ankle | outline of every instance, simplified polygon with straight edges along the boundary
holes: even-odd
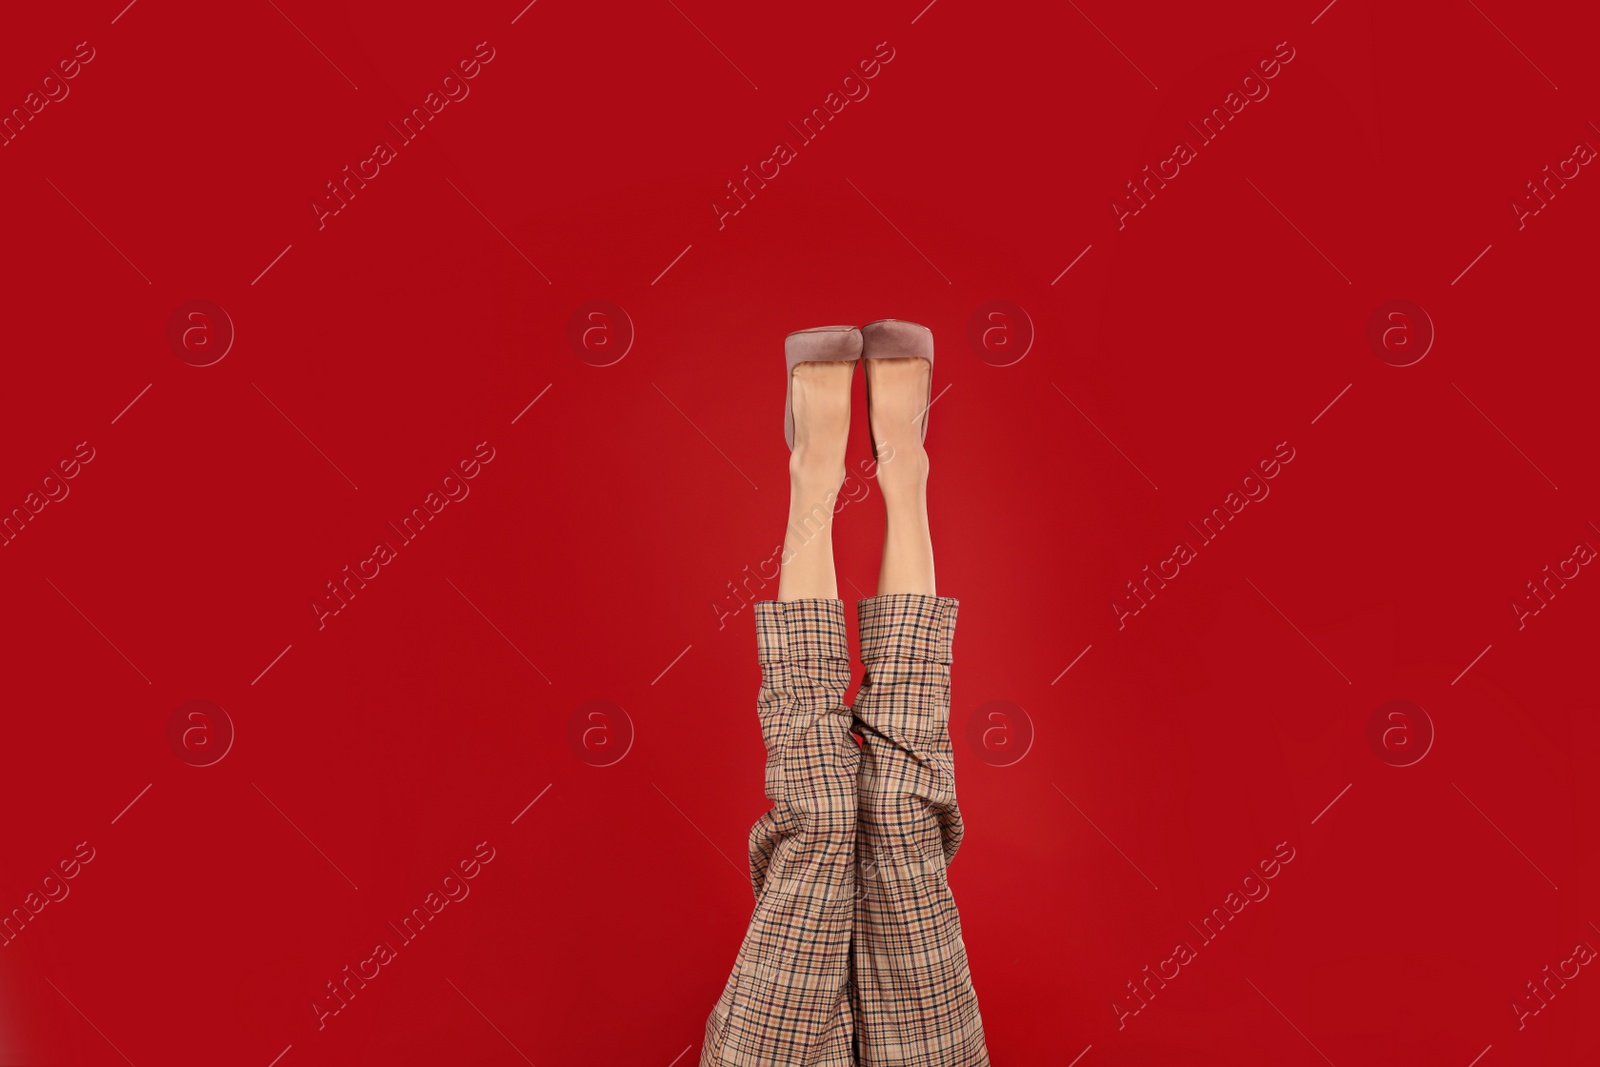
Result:
[[[929,474],[929,457],[921,442],[913,444],[882,448],[883,456],[874,468],[874,476],[886,495],[924,492]]]
[[[820,449],[801,444],[791,452],[789,463],[791,487],[818,495],[838,491],[844,481],[845,473],[844,453],[842,449]]]

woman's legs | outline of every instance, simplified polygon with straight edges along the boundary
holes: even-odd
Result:
[[[790,457],[791,499],[779,580],[779,601],[809,598],[838,598],[831,534],[834,505],[844,478],[850,411],[850,388],[855,364],[844,362],[816,362],[796,365],[792,379],[795,443]]]
[[[854,1067],[854,1030],[848,991],[855,885],[856,780],[861,751],[850,734],[851,711],[844,703],[851,667],[842,600],[838,600],[831,547],[832,502],[843,480],[851,365],[842,363],[801,364],[794,373],[795,448],[791,462],[792,496],[778,600],[757,602],[754,608],[761,673],[758,712],[766,752],[765,793],[774,806],[757,821],[749,835],[749,859],[756,906],[731,974],[707,1022],[700,1064],[746,1067]]]
[[[866,672],[853,709],[853,727],[864,739],[858,778],[857,899],[852,949],[852,1004],[860,1067],[982,1067],[989,1063],[977,998],[971,981],[958,913],[945,873],[963,838],[948,726],[951,653],[958,601],[935,594],[932,551],[926,508],[927,456],[921,445],[920,415],[927,396],[926,362],[868,360],[869,374],[877,363],[885,373],[872,379],[873,433],[889,460],[877,469],[888,515],[878,595],[858,602],[861,656]]]
[[[887,518],[877,594],[906,593],[933,594],[935,587],[933,555],[926,503],[926,488],[929,464],[922,437],[931,365],[922,359],[872,359],[865,361],[872,399],[871,426],[880,455],[875,474],[884,498]]]

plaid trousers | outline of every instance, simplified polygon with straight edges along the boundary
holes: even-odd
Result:
[[[757,820],[749,836],[750,873],[757,903],[728,980],[706,1023],[700,1067],[987,1067],[989,1060],[956,906],[945,875],[964,834],[956,799],[948,724],[951,650],[958,600],[933,595],[889,593],[857,602],[864,678],[853,709],[843,703],[851,672],[842,600],[758,601],[755,612],[762,679],[757,708],[767,756],[764,791],[773,806]]]

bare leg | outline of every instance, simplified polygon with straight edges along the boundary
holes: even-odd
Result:
[[[854,366],[851,362],[804,362],[794,369],[792,391],[795,443],[790,459],[791,501],[779,582],[778,601],[790,601],[811,598],[839,598],[831,537],[835,502],[845,474],[845,457],[850,415],[850,387]]]
[[[875,473],[884,497],[887,518],[877,594],[913,593],[931,595],[936,592],[934,565],[926,498],[929,463],[921,438],[931,367],[924,359],[870,359],[865,361],[871,393],[871,425],[881,458]]]

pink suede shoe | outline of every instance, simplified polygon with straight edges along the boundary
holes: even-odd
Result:
[[[834,361],[856,363],[861,358],[863,347],[863,335],[861,330],[853,326],[826,326],[807,329],[788,334],[785,340],[786,370],[786,388],[784,422],[785,442],[792,452],[794,445],[794,424],[792,406],[792,380],[794,368],[803,362]]]
[[[930,329],[918,323],[895,319],[884,319],[868,323],[860,329],[863,339],[862,359],[917,358],[926,360],[929,365],[928,401],[921,414],[922,421],[921,440],[926,440],[932,397],[932,368],[934,357],[933,335]],[[867,395],[869,410],[871,402],[869,377]],[[873,457],[877,457],[875,437],[872,441]],[[869,415],[869,438],[871,433]]]

